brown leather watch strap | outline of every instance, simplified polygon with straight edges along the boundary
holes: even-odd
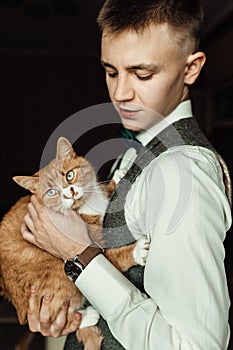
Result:
[[[86,267],[91,260],[98,255],[104,252],[104,250],[98,247],[93,247],[89,246],[80,254],[76,256],[77,260],[83,265]]]

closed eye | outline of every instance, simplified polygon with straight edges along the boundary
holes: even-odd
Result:
[[[154,74],[152,73],[151,73],[147,75],[142,75],[135,73],[134,73],[135,75],[139,80],[144,81],[152,79],[152,78]],[[106,74],[107,74],[109,78],[115,78],[119,75],[118,74],[117,72],[110,73],[112,72],[106,72]]]
[[[154,74],[150,74],[143,76],[135,73],[136,77],[140,80],[144,81],[152,79],[153,75]]]
[[[113,78],[117,77],[118,73],[116,72],[110,72],[106,71],[106,75],[107,73],[108,77]]]

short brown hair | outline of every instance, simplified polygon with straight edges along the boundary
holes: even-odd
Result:
[[[172,29],[185,30],[198,44],[203,24],[203,9],[201,0],[106,0],[101,10],[97,19],[97,22],[101,31],[105,30],[109,32],[110,34],[124,32],[122,31],[132,29],[139,32],[144,30],[150,23],[159,24],[167,23]]]

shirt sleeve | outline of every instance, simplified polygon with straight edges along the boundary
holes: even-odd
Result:
[[[211,152],[198,148],[191,147],[180,150],[174,150],[160,156],[145,169],[132,187],[126,202],[126,216],[129,227],[136,237],[147,235],[151,242],[144,275],[144,286],[147,294],[143,294],[131,283],[103,256],[96,257],[86,268],[77,280],[76,285],[86,297],[107,321],[112,333],[126,349],[147,350],[226,350],[229,338],[228,312],[230,306],[224,266],[224,250],[223,241],[231,223],[230,209],[225,194],[220,168]],[[95,280],[95,288],[92,287]]]

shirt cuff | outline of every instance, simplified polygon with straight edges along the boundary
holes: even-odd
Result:
[[[91,304],[95,307],[97,311],[101,314],[104,319],[109,319],[114,311],[117,307],[117,305],[122,305],[129,296],[133,294],[135,298],[139,301],[148,297],[139,291],[123,274],[114,267],[104,255],[100,254],[91,261],[77,279],[75,283],[77,287]]]

